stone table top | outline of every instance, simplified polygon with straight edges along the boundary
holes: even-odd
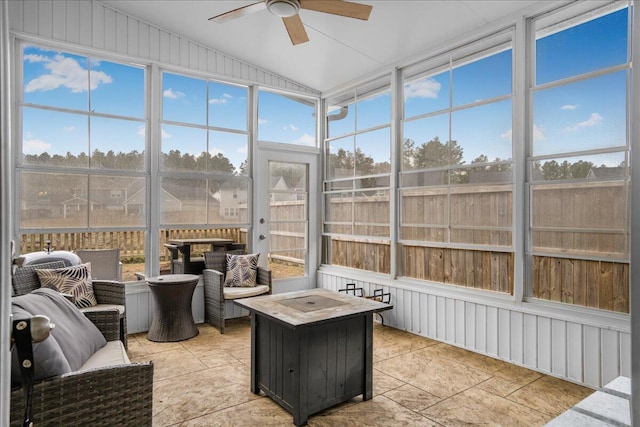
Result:
[[[321,288],[317,288],[308,290],[240,299],[234,300],[236,304],[250,311],[256,312],[291,327],[303,326],[325,322],[335,319],[383,311],[393,309],[393,305],[369,299],[358,297]]]
[[[147,283],[155,285],[181,285],[195,281],[199,281],[199,276],[191,274],[168,274],[154,277],[150,277],[146,279]]]

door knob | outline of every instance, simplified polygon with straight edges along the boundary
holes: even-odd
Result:
[[[260,240],[262,240],[266,239],[266,236],[264,234],[260,234],[259,237]]]

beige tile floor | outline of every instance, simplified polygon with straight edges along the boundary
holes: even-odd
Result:
[[[382,426],[449,426],[472,425],[495,426],[536,426],[543,425],[590,394],[593,390],[455,347],[388,327],[376,325],[374,329],[374,398],[363,402],[361,397],[310,416],[308,426]],[[132,361],[154,361],[153,426],[293,426],[291,415],[263,394],[255,395],[249,391],[250,357],[250,326],[247,318],[228,321],[225,335],[207,324],[198,325],[200,334],[192,339],[176,343],[154,343],[147,340],[145,334],[131,335],[129,341],[129,355]]]

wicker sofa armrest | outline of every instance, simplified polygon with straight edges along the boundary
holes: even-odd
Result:
[[[120,340],[120,317],[118,309],[110,309],[108,310],[89,311],[83,313],[100,331],[107,341]]]
[[[153,376],[153,362],[109,366],[108,367],[75,372],[43,380],[35,384],[33,390],[33,420],[35,426],[54,425],[64,426],[81,425],[96,427],[101,426],[152,426]],[[10,426],[22,426],[24,412],[24,395],[21,387],[11,389],[11,405]]]
[[[125,284],[119,281],[103,280],[93,280],[92,283],[95,296],[98,303],[103,304],[126,305]]]

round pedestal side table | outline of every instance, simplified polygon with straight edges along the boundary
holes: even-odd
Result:
[[[182,341],[196,336],[199,332],[193,318],[192,311],[192,300],[195,288],[200,276],[188,274],[169,274],[150,278],[146,280],[153,296],[155,307],[151,325],[147,337],[150,341],[166,342]]]

